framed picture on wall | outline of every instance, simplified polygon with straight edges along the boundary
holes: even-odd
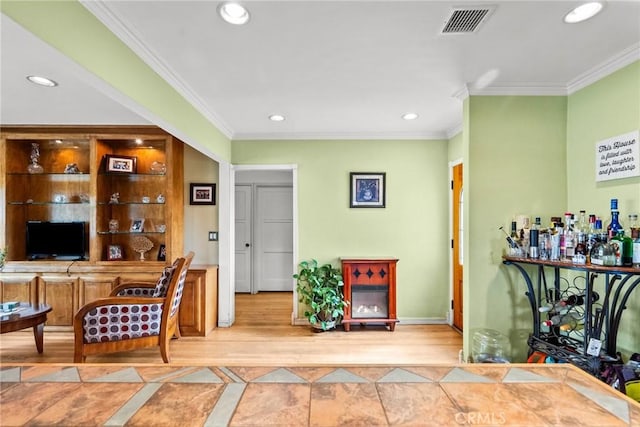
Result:
[[[216,183],[190,183],[190,205],[215,205],[216,195]]]
[[[385,186],[386,173],[382,172],[371,173],[367,172],[350,172],[350,208],[385,208]]]

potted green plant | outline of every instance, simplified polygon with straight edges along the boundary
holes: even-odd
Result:
[[[8,248],[4,247],[6,248],[0,248],[0,271],[3,269],[5,264],[8,253]]]
[[[297,290],[299,297],[299,302],[304,303],[308,308],[304,314],[314,328],[324,331],[334,328],[344,314],[344,309],[348,303],[344,298],[342,289],[344,285],[341,271],[329,264],[318,265],[317,260],[313,259],[309,261],[304,261],[299,264],[300,272],[292,276],[297,280]]]

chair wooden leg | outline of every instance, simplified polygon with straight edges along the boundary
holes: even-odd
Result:
[[[169,345],[169,341],[171,341],[165,337],[160,340],[160,352],[164,363],[170,363]]]

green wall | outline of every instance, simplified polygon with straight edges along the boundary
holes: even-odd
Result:
[[[515,361],[526,353],[526,337],[531,328],[531,312],[524,294],[525,285],[515,271],[502,265],[501,259],[506,243],[499,226],[508,226],[515,215],[524,214],[546,218],[564,211],[567,197],[565,168],[566,97],[498,96],[471,96],[466,102],[464,131],[469,135],[463,135],[465,201],[465,232],[464,299],[465,306],[464,323],[465,338],[464,343],[465,355],[470,357],[472,333],[478,328],[490,328],[500,331],[511,339]]]
[[[628,213],[640,213],[640,177],[621,179],[602,182],[595,182],[595,143],[604,139],[640,129],[640,60],[632,64],[573,94],[568,97],[567,150],[568,161],[567,166],[568,207],[572,212],[584,209],[589,213],[594,213],[602,217],[604,222],[609,219],[609,202],[611,198],[618,198],[622,224],[625,228],[629,226]],[[640,289],[636,289],[623,315],[618,337],[618,349],[626,356],[640,350]]]
[[[463,150],[464,146],[463,131],[456,133],[456,135],[449,139],[448,146],[448,158],[450,162],[459,161],[457,160],[463,159],[464,155],[464,151]]]
[[[181,132],[181,138],[192,145],[201,147],[214,153],[222,160],[230,160],[230,141],[200,113],[113,34],[96,18],[77,1],[11,1],[3,0],[0,4],[1,12],[58,50],[163,121]],[[63,76],[55,78],[64,84]]]
[[[232,163],[237,164],[298,164],[299,246],[300,260],[313,258],[339,265],[339,258],[346,256],[387,256],[399,258],[397,274],[398,284],[397,300],[398,316],[407,319],[444,319],[448,309],[449,293],[448,196],[447,141],[371,141],[234,141],[232,145]],[[386,172],[386,208],[349,208],[349,172]]]

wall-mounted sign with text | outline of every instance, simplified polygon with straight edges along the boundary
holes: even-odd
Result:
[[[628,133],[603,140],[596,143],[595,163],[596,167],[596,182],[603,181],[640,176],[640,131],[634,131]]]

